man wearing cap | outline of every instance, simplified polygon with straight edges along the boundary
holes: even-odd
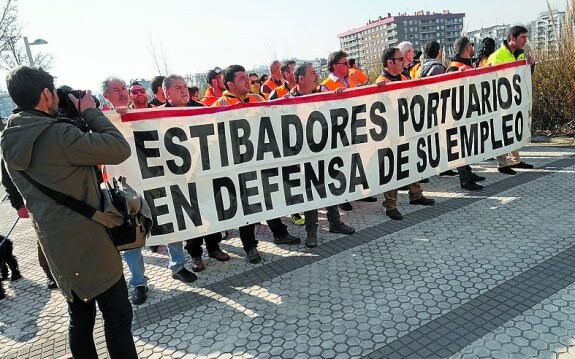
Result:
[[[207,82],[210,86],[206,91],[204,97],[200,102],[206,106],[210,106],[221,97],[225,89],[223,81],[222,72],[221,68],[216,67],[213,69],[208,71],[207,78]]]
[[[474,68],[473,62],[474,48],[474,44],[466,37],[459,37],[454,43],[453,48],[454,46],[455,55],[452,60],[447,69],[446,72],[453,72],[470,70]],[[474,174],[470,166],[468,165],[457,167],[457,173],[459,177],[461,188],[473,191],[480,190],[484,187],[476,183],[476,182],[485,180],[485,177]]]

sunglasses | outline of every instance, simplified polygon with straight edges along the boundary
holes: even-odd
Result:
[[[258,84],[261,82],[258,80],[250,80],[250,84],[255,85],[253,84]]]
[[[395,62],[396,60],[403,61],[404,59],[404,57],[399,57],[397,58],[391,58],[390,60],[394,61]]]
[[[221,68],[217,67],[216,66],[213,70],[216,74],[220,74],[222,72]]]
[[[131,92],[133,94],[145,94],[146,92],[146,90],[144,89],[132,89]]]

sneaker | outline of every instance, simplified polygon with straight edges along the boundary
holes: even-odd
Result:
[[[135,287],[131,295],[131,300],[132,304],[137,305],[143,304],[146,301],[147,297],[148,287],[145,285],[141,286],[139,286]]]
[[[505,166],[503,167],[499,167],[498,170],[501,173],[509,175],[514,175],[517,173],[509,166]]]
[[[344,211],[352,211],[353,207],[352,206],[349,202],[347,202],[339,204],[339,208]]]
[[[184,267],[179,271],[175,273],[172,274],[172,278],[179,280],[185,283],[189,283],[193,282],[199,278],[193,273],[189,271]]]
[[[226,253],[219,249],[212,252],[208,252],[208,256],[211,258],[215,258],[218,261],[228,261],[230,258],[230,256]]]
[[[192,258],[192,263],[193,263],[192,267],[192,271],[195,272],[200,272],[204,270],[205,268],[205,266],[201,258]]]
[[[487,177],[476,175],[478,174],[472,173],[471,176],[470,180],[476,182],[480,182],[485,180],[486,178]]]
[[[312,248],[317,247],[318,243],[317,232],[309,232],[307,235],[305,242],[305,246],[309,248]]]
[[[410,200],[410,202],[409,203],[413,205],[420,205],[427,206],[434,205],[436,201],[430,198],[427,198],[424,196],[421,197],[421,198],[414,200]]]
[[[458,174],[458,172],[452,170],[449,170],[442,172],[438,175],[443,176],[457,176]]]
[[[257,249],[258,248],[252,248],[246,252],[246,259],[249,263],[253,264],[257,264],[261,262],[262,262],[262,258],[259,253]]]
[[[376,197],[370,196],[368,197],[366,197],[358,200],[358,201],[369,202],[376,202],[378,201]]]
[[[467,181],[469,182],[461,183],[461,188],[466,189],[471,191],[475,191],[480,190],[484,188],[482,185],[480,185],[473,181]]]
[[[510,165],[511,168],[528,169],[533,169],[534,167],[533,165],[525,163],[525,162],[522,161],[518,163],[513,165]]]
[[[329,228],[329,232],[334,233],[351,234],[355,232],[355,228],[348,226],[345,224],[340,220],[339,221],[331,223],[330,224]]]
[[[282,244],[289,245],[296,245],[301,243],[301,241],[299,238],[292,235],[287,232],[283,234],[276,237],[274,234],[274,244],[279,245],[284,245]]]
[[[296,225],[301,226],[305,224],[305,219],[298,213],[294,213],[296,214],[292,214],[291,217],[292,222]]]
[[[393,220],[402,220],[403,218],[402,214],[399,212],[397,208],[393,208],[395,209],[387,210],[386,211],[386,215],[392,219]]]

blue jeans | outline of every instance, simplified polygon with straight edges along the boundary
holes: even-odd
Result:
[[[137,248],[125,251],[124,252],[124,259],[132,275],[128,283],[133,287],[144,286],[147,284],[148,279],[145,275],[145,270],[143,257],[141,248]]]
[[[167,245],[169,257],[170,257],[169,262],[169,267],[173,273],[177,273],[183,268],[186,261],[185,255],[184,253],[183,242],[174,242],[176,243],[171,243]]]
[[[118,282],[108,289],[91,300],[85,303],[72,291],[74,302],[68,302],[68,311],[70,316],[69,329],[69,341],[70,349],[74,358],[93,359],[99,359],[93,336],[96,314],[96,302],[101,312],[104,322],[104,328],[107,348],[111,359],[137,359],[137,353],[131,331],[133,314],[131,305],[128,299],[128,293],[126,284],[123,275]]]

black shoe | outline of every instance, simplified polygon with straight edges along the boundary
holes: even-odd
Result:
[[[339,208],[344,211],[351,211],[353,209],[352,205],[348,202],[343,203],[339,204]]]
[[[148,288],[145,284],[144,286],[139,286],[135,287],[131,295],[131,300],[132,304],[137,305],[143,304],[146,301],[147,297]]]
[[[54,279],[48,278],[46,284],[46,288],[51,290],[53,289],[57,289],[58,287],[58,286]]]
[[[409,203],[413,205],[419,205],[428,206],[433,205],[435,204],[435,200],[422,196],[421,198],[414,200],[410,201]]]
[[[528,169],[533,169],[534,167],[533,165],[525,163],[525,162],[522,161],[518,163],[513,165],[510,165],[511,168]]]
[[[368,196],[370,197],[366,197],[358,200],[358,201],[369,202],[377,202],[377,198],[372,196]]]
[[[193,273],[189,271],[184,267],[184,268],[177,272],[172,274],[172,278],[179,280],[186,283],[190,283],[193,282],[199,278]]]
[[[509,175],[514,175],[517,173],[509,166],[505,166],[503,167],[499,167],[498,170],[501,173]]]
[[[150,251],[154,253],[158,252],[159,246],[157,245],[152,245],[154,246],[149,246],[149,249],[152,250]]]
[[[427,178],[425,178],[418,181],[420,183],[429,183],[429,179]]]
[[[461,183],[461,188],[466,189],[471,191],[475,191],[483,189],[483,186],[476,183],[477,182],[471,181],[467,181],[469,182]]]
[[[18,271],[13,271],[11,277],[11,281],[15,281],[21,278],[22,278],[22,276],[20,272]]]
[[[334,233],[351,234],[355,232],[355,228],[352,227],[345,224],[340,220],[339,221],[331,223],[330,222],[329,228],[329,232]]]
[[[246,259],[249,263],[253,264],[257,264],[261,262],[262,262],[262,258],[259,253],[257,249],[258,248],[252,248],[246,252]]]
[[[387,210],[386,211],[386,215],[392,219],[393,220],[402,220],[403,218],[402,214],[399,212],[397,208],[393,208],[395,209]]]
[[[276,237],[274,234],[274,244],[279,245],[284,245],[282,244],[289,245],[296,245],[301,243],[301,241],[299,238],[292,235],[286,232],[286,233]]]
[[[471,181],[478,182],[484,181],[486,178],[487,177],[480,176],[474,173],[472,173],[470,179]]]
[[[438,175],[443,176],[457,176],[458,174],[458,172],[452,170],[449,170],[442,172]]]

